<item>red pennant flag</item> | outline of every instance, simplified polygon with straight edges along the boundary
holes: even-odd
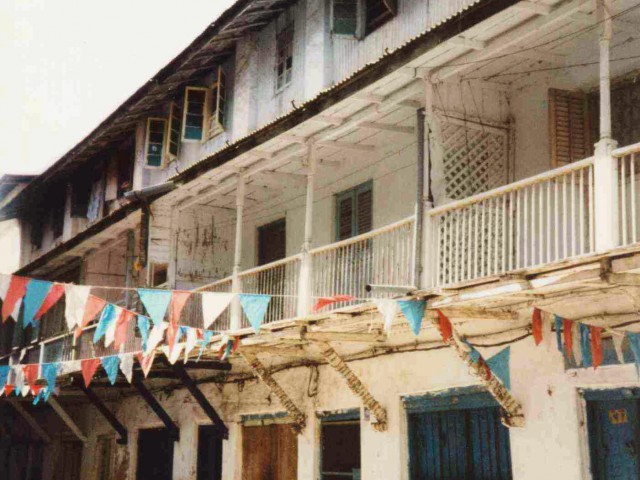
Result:
[[[27,285],[31,279],[17,276],[12,276],[12,278],[3,303],[1,312],[3,323],[11,316],[18,301],[22,299],[26,293]]]
[[[449,342],[452,338],[452,326],[450,321],[439,309],[437,311],[439,318],[439,326],[441,335],[444,342]]]
[[[30,386],[34,386],[38,377],[39,368],[39,364],[29,364],[23,366],[23,372],[24,378],[27,384]]]
[[[153,363],[155,355],[155,351],[153,351],[146,356],[142,353],[137,353],[137,357],[142,369],[145,378],[147,377]]]
[[[114,347],[117,351],[126,342],[129,322],[137,315],[133,312],[128,310],[123,310],[120,316],[117,320],[115,335],[114,340]]]
[[[33,396],[37,396],[44,387],[45,389],[45,386],[43,385],[33,385],[31,388],[31,392]]]
[[[197,335],[197,339],[202,340],[204,339],[204,334],[202,329],[198,328],[196,330]]]
[[[543,337],[542,330],[542,317],[541,312],[538,308],[534,308],[532,316],[532,332],[534,340],[536,345],[539,345],[542,341]]]
[[[317,312],[326,306],[334,303],[351,301],[355,299],[355,297],[347,295],[337,295],[330,297],[322,297],[318,299],[312,310],[315,314]]]
[[[103,310],[107,303],[106,301],[100,298],[90,295],[86,303],[84,315],[82,320],[81,325],[76,328],[74,336],[77,340],[83,332],[83,327],[85,327]]]
[[[590,326],[590,341],[592,353],[593,367],[595,369],[602,364],[603,359],[603,355],[601,339],[602,327]]]
[[[192,292],[174,291],[172,293],[169,328],[167,330],[167,341],[170,349],[173,349],[178,329],[178,324],[184,307]]]
[[[8,397],[11,393],[13,393],[15,389],[15,387],[14,385],[7,384],[4,388],[4,395]]]
[[[99,358],[95,358],[93,359],[87,359],[81,361],[81,369],[84,382],[86,388],[88,388],[92,381],[93,377],[101,362]]]
[[[35,320],[39,320],[46,312],[56,304],[65,293],[65,289],[64,285],[58,284],[54,284],[45,298],[40,308],[34,317]]]
[[[573,349],[572,321],[565,319],[563,319],[563,330],[564,346],[567,358],[571,358]]]

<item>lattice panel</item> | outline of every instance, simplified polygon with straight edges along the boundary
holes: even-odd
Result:
[[[447,198],[462,199],[497,187],[507,183],[508,164],[507,145],[507,132],[499,133],[494,130],[488,131],[476,127],[472,128],[452,123],[444,123],[443,128],[445,190]]]

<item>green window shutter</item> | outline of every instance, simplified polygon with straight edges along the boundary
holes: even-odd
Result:
[[[146,155],[146,165],[150,167],[163,167],[163,156],[166,133],[166,120],[162,119],[148,119],[148,125]]]
[[[176,158],[179,154],[181,132],[182,130],[182,119],[183,113],[181,107],[177,102],[172,102],[169,121],[169,133],[167,153],[168,153],[170,157]]]
[[[358,0],[333,0],[333,20],[332,31],[337,34],[356,35],[358,23]]]
[[[338,241],[350,238],[367,232],[371,230],[373,225],[373,205],[372,182],[370,181],[343,192],[336,196],[336,236]]]
[[[185,99],[185,122],[183,134],[183,139],[188,140],[194,140],[203,141],[204,127],[207,95],[205,89],[193,89],[187,88]]]

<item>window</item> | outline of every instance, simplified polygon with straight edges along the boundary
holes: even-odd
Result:
[[[30,219],[30,240],[31,244],[34,249],[39,249],[42,247],[43,235],[43,225],[42,221],[35,216]]]
[[[372,229],[372,182],[367,182],[358,186],[341,193],[336,196],[336,240],[339,241],[368,232]]]
[[[321,458],[320,462],[321,480],[337,480],[348,479],[359,480],[361,476],[360,420],[358,411],[351,411],[341,415],[330,416],[321,420]]]
[[[153,263],[151,266],[152,274],[151,272],[152,280],[152,286],[157,287],[162,286],[166,284],[168,279],[168,264],[164,263]]]
[[[66,198],[66,194],[65,190],[61,189],[55,191],[54,196],[51,200],[51,225],[53,236],[56,239],[63,235],[64,227],[65,214]]]
[[[167,144],[167,154],[169,161],[171,161],[177,158],[179,154],[182,129],[182,122],[183,114],[181,106],[176,102],[172,102],[170,106],[169,121],[169,136]]]
[[[551,89],[549,89],[549,113],[550,135],[551,154],[553,166],[562,166],[589,157],[592,152],[592,145],[588,97],[585,93]]]
[[[283,89],[291,83],[292,77],[293,55],[293,50],[294,28],[293,23],[290,23],[277,34],[276,41],[277,58],[276,67],[276,88],[278,92]]]
[[[147,121],[146,154],[145,158],[147,167],[160,168],[164,166],[164,155],[166,138],[167,122],[165,119],[153,118],[149,118]]]
[[[333,0],[332,7],[332,32],[336,34],[351,35],[362,38],[375,30],[392,18],[397,14],[397,0]]]
[[[196,87],[187,87],[185,97],[185,105],[184,109],[182,139],[186,141],[202,141],[204,138],[204,133],[206,122],[207,108],[209,93],[208,88]]]
[[[216,79],[212,87],[213,108],[209,123],[209,128],[208,137],[212,138],[221,133],[225,130],[226,122],[226,101],[227,97],[226,76],[221,66],[219,66],[217,70]]]

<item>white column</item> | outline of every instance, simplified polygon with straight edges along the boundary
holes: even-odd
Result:
[[[236,223],[234,260],[232,276],[232,293],[235,293],[236,295],[231,304],[231,331],[240,330],[241,326],[242,315],[240,301],[237,294],[240,294],[242,289],[240,276],[242,253],[243,219],[243,214],[245,198],[245,189],[246,179],[242,173],[238,175],[238,180],[236,194]]]
[[[317,168],[313,145],[308,145],[307,168],[307,179],[306,194],[305,219],[304,242],[302,248],[302,258],[300,270],[300,274],[297,312],[299,316],[304,316],[309,314],[311,308],[312,268],[312,259],[309,252],[312,246],[313,222],[313,210],[315,183],[315,177]]]
[[[437,251],[433,242],[434,234],[432,218],[428,213],[434,206],[433,195],[429,196],[429,190],[433,184],[433,156],[432,133],[434,121],[433,92],[433,85],[429,78],[425,78],[425,102],[424,131],[424,166],[423,227],[421,242],[422,240],[422,273],[420,285],[423,288],[428,288],[433,286],[434,273],[437,260]]]
[[[603,25],[599,42],[600,51],[600,138],[595,147],[594,184],[596,248],[596,252],[605,252],[618,246],[619,233],[618,216],[618,168],[617,160],[613,158],[612,151],[615,147],[616,143],[611,136],[610,65],[610,44],[612,33],[611,0],[598,0],[598,12]]]

